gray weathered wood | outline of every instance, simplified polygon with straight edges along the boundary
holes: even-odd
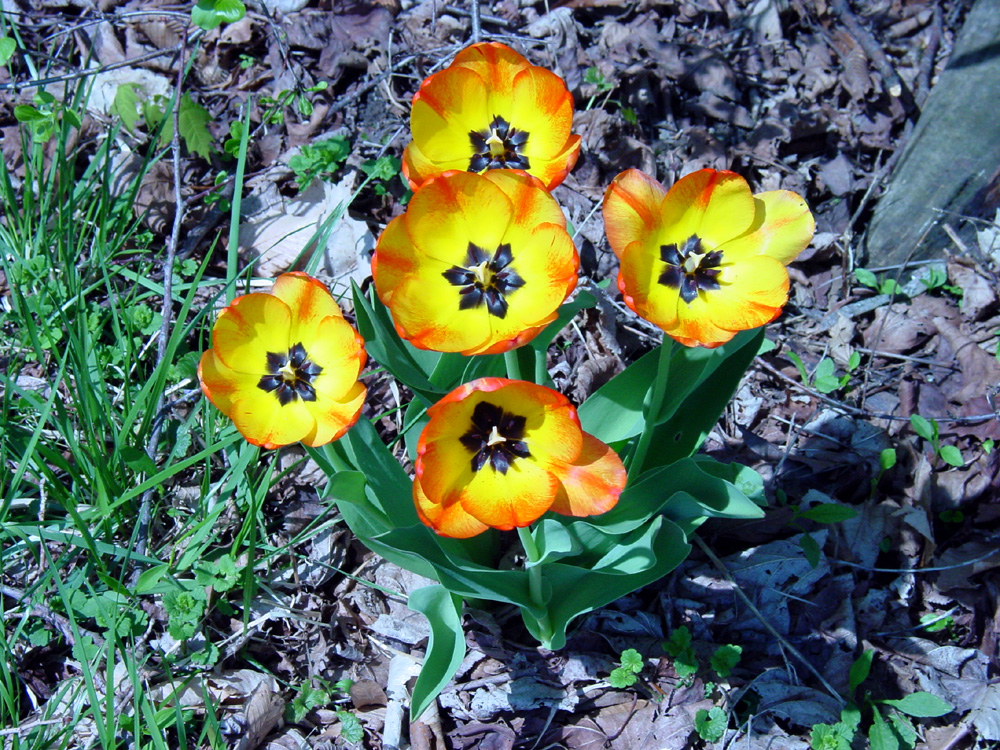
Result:
[[[1000,0],[977,0],[969,13],[946,68],[928,97],[913,133],[892,175],[887,191],[877,204],[866,236],[867,264],[874,266],[891,266],[910,260],[940,256],[942,248],[951,243],[939,225],[944,221],[954,226],[961,223],[956,214],[967,215],[981,213],[983,193],[1000,168]]]

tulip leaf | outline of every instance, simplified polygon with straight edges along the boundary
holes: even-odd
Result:
[[[425,614],[430,624],[430,635],[424,663],[412,692],[410,717],[412,721],[417,721],[425,710],[454,676],[467,653],[462,622],[462,599],[438,584],[414,590],[409,596],[408,605],[410,609]]]
[[[442,355],[432,373],[430,379],[433,385],[446,393],[461,385],[482,377],[491,376],[505,376],[504,361],[503,355],[488,355],[466,356],[458,353],[450,352]]]
[[[667,420],[655,428],[649,451],[644,466],[668,465],[682,458],[693,455],[701,445],[726,408],[754,357],[764,334],[763,328],[739,334],[730,342],[716,350],[725,349],[724,359],[719,360],[714,366],[704,370],[697,385],[689,389],[683,396],[683,402],[688,407],[671,414]],[[672,363],[671,378],[675,374]],[[668,385],[668,393],[674,393]]]
[[[630,532],[642,525],[652,515],[663,512],[676,522],[706,517],[753,518],[763,516],[762,510],[732,483],[705,470],[711,463],[686,457],[668,466],[646,471],[627,486],[616,506],[605,514],[579,521],[594,526],[606,533],[621,534]]]
[[[433,404],[443,392],[432,384],[429,378],[441,357],[440,353],[419,350],[401,339],[394,326],[388,311],[375,294],[370,301],[356,284],[352,283],[353,298],[358,330],[365,341],[368,353],[429,404]]]
[[[675,346],[671,358],[667,393],[657,422],[672,421],[685,425],[693,420],[699,426],[708,418],[705,413],[713,413],[708,423],[713,426],[728,401],[730,393],[716,411],[716,398],[706,404],[702,398],[716,391],[722,392],[731,380],[733,391],[759,347],[759,337],[763,336],[763,328],[739,333],[728,343],[715,349]],[[658,376],[659,350],[655,349],[642,357],[595,392],[578,409],[583,429],[607,444],[626,439],[640,433],[644,427],[643,406],[651,383]],[[702,385],[710,382],[715,384],[706,392]]]
[[[413,499],[411,481],[395,457],[384,444],[370,421],[362,417],[334,447],[343,450],[352,466],[357,467],[367,479],[374,503],[385,515],[392,519],[392,526],[407,526],[419,523]]]
[[[584,547],[570,529],[571,524],[564,523],[558,518],[542,518],[533,528],[532,533],[539,552],[539,559],[535,561],[535,565],[551,562],[572,555],[579,554]]]
[[[603,558],[591,568],[557,562],[543,565],[543,578],[560,595],[551,597],[548,606],[548,624],[552,631],[546,639],[542,624],[531,612],[521,611],[528,630],[537,638],[544,639],[546,648],[558,649],[566,645],[566,627],[575,617],[607,604],[666,575],[686,558],[691,549],[682,531],[669,520],[658,517],[636,533],[622,540]]]

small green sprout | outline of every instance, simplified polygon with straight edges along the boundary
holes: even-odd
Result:
[[[621,653],[619,666],[613,669],[609,677],[609,683],[612,687],[620,689],[632,686],[637,680],[637,675],[642,671],[644,664],[642,656],[636,649],[626,649]]]
[[[929,420],[919,415],[915,414],[910,417],[911,426],[916,433],[930,444],[935,455],[947,464],[959,468],[964,466],[965,462],[960,449],[953,445],[942,445],[940,441],[939,428],[937,421],[933,419]]]

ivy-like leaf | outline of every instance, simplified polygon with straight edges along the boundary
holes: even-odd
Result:
[[[135,127],[139,119],[139,101],[137,93],[138,85],[133,83],[125,83],[118,86],[111,107],[111,113],[120,117],[125,128],[131,133],[135,133]]]
[[[211,147],[212,139],[207,127],[212,118],[206,109],[192,99],[186,92],[181,98],[178,118],[179,134],[190,152],[209,160],[212,151]]]
[[[192,22],[203,29],[208,30],[214,29],[223,23],[233,23],[240,20],[245,16],[246,10],[244,4],[239,0],[200,0],[192,9]]]
[[[910,716],[921,718],[932,718],[942,716],[955,709],[948,702],[929,692],[920,691],[907,695],[901,699],[890,699],[879,701],[885,705],[889,705]]]

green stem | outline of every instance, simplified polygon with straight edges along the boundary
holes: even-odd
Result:
[[[641,473],[657,421],[661,412],[667,384],[669,379],[670,364],[673,346],[673,340],[664,334],[661,345],[656,375],[648,390],[644,404],[644,427],[632,456],[628,472],[628,480],[631,481]]]
[[[544,385],[548,380],[548,374],[546,358],[546,351],[543,349],[534,349],[535,374],[535,378],[534,382],[539,385]]]
[[[543,643],[548,643],[552,635],[552,629],[547,608],[544,601],[542,590],[542,574],[541,567],[535,564],[540,558],[539,550],[533,538],[529,527],[518,527],[517,531],[526,555],[528,564],[527,569],[529,577],[529,592],[531,600],[539,608],[546,612],[539,620],[539,624]]]
[[[521,373],[520,363],[518,357],[518,353],[517,349],[511,349],[504,353],[504,357],[508,378],[515,380],[523,380]]]

